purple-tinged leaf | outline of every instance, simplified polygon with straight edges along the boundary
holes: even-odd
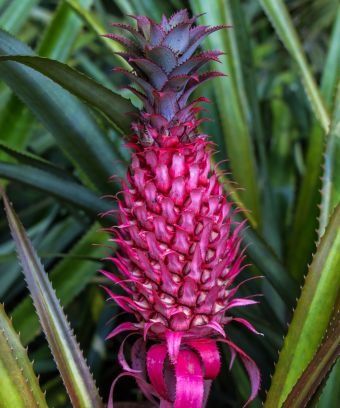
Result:
[[[117,23],[111,23],[111,26],[125,30],[130,32],[138,42],[138,46],[139,45],[141,49],[143,49],[146,43],[146,40],[143,35],[136,30],[131,26],[127,24]]]
[[[164,45],[170,48],[179,54],[183,53],[189,44],[189,32],[191,24],[189,23],[180,23],[168,32],[166,36],[163,41],[162,45]]]
[[[144,35],[144,37],[148,39],[150,36],[150,21],[148,17],[144,16],[141,16],[127,15],[137,21],[137,28],[140,33]]]
[[[325,233],[321,239],[305,280],[305,283],[286,337],[279,358],[264,407],[281,406],[287,397],[296,382],[311,361],[323,338],[330,321],[333,309],[336,303],[339,290],[340,238],[340,205],[338,205],[331,218]]]
[[[171,91],[176,92],[177,96],[177,98],[181,95],[181,91],[183,91],[185,87],[189,80],[193,78],[193,76],[187,75],[177,75],[179,76],[174,76],[169,79],[163,89],[165,91]]]
[[[173,27],[177,25],[188,21],[189,19],[189,15],[187,9],[181,9],[175,13],[170,17],[168,22],[171,27]]]
[[[156,112],[156,113],[161,115],[167,119],[167,120],[171,120],[174,116],[177,110],[178,105],[177,104],[176,96],[177,96],[175,92],[167,91],[169,92],[154,92],[154,97],[157,103],[157,108],[160,110]]]
[[[112,330],[106,338],[107,339],[111,339],[123,332],[132,331],[137,331],[136,325],[130,322],[124,322],[119,325],[113,330]]]
[[[118,67],[114,69],[114,71],[120,73],[138,85],[146,94],[148,98],[152,103],[153,100],[153,93],[154,89],[148,82],[134,74],[135,73],[131,72],[119,67]]]
[[[180,106],[183,107],[185,106],[190,96],[195,89],[204,82],[210,79],[217,77],[226,76],[226,75],[220,72],[216,71],[211,71],[213,72],[207,72],[201,75],[200,75],[198,80],[193,80],[189,81],[189,82],[184,93],[181,97],[179,101]]]
[[[133,41],[125,37],[115,34],[110,33],[108,34],[103,34],[102,37],[111,39],[113,40],[130,50],[137,51],[138,49],[138,45]]]
[[[284,403],[282,408],[293,408],[306,407],[321,383],[328,373],[339,356],[340,352],[340,344],[339,340],[340,336],[340,303],[338,299],[336,307],[334,311],[332,320],[327,331],[325,338],[315,355],[291,391]]]
[[[159,46],[145,51],[147,57],[151,60],[158,65],[160,65],[163,70],[168,74],[173,70],[177,63],[177,59],[174,53],[169,47],[163,46]]]
[[[19,259],[21,263],[26,282],[31,294],[39,319],[60,373],[74,407],[83,407],[87,406],[99,407],[103,406],[96,387],[82,354],[73,334],[66,317],[58,300],[40,260],[29,239],[23,226],[4,192],[2,192],[7,218],[16,247]]]
[[[229,346],[232,354],[231,367],[236,355],[238,355],[240,358],[249,376],[251,385],[251,393],[249,398],[244,406],[244,407],[248,405],[256,396],[259,390],[260,386],[261,379],[260,372],[255,362],[241,349],[237,345],[231,341],[227,339],[219,339],[218,341],[225,343]]]
[[[210,61],[219,62],[219,56],[223,54],[223,52],[217,50],[213,51],[207,51],[189,58],[189,59],[181,64],[177,67],[171,72],[171,76],[184,75],[191,74],[189,73],[195,72],[205,64]]]
[[[155,23],[154,21],[150,19],[149,21],[150,23],[150,39],[149,41],[150,45],[155,46],[160,45],[165,35],[165,32],[160,25]]]
[[[153,394],[152,393],[152,388],[150,391],[150,385],[146,381],[147,372],[146,371],[146,352],[145,343],[142,338],[138,338],[134,343],[131,349],[131,354],[132,368],[141,372],[141,380],[138,378],[136,378],[136,382],[143,393],[149,401],[154,402]]]
[[[167,80],[167,76],[161,68],[157,65],[155,63],[143,58],[133,58],[135,59],[131,59],[131,62],[137,66],[148,78],[150,82],[155,88],[159,90],[163,87]]]
[[[184,62],[190,58],[201,43],[207,36],[214,32],[225,28],[229,28],[229,26],[224,25],[221,25],[217,26],[210,27],[204,26],[197,26],[190,30],[190,43],[188,47],[183,54],[179,59],[179,63],[183,63]]]

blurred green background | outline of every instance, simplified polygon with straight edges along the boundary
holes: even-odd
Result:
[[[196,14],[205,12],[199,23],[214,25],[226,23],[234,27],[213,34],[203,45],[226,52],[221,65],[213,67],[229,75],[201,87],[197,92],[213,100],[204,115],[213,120],[201,127],[218,144],[216,162],[227,159],[220,167],[231,172],[226,181],[227,190],[238,204],[250,211],[244,214],[250,226],[245,235],[251,265],[242,276],[264,275],[266,279],[250,283],[242,294],[263,293],[260,305],[237,313],[250,319],[265,336],[261,337],[246,333],[237,327],[230,327],[230,336],[255,359],[262,372],[262,390],[252,407],[258,407],[265,398],[296,298],[316,248],[315,243],[324,231],[328,217],[339,197],[338,168],[339,137],[334,133],[339,122],[339,113],[334,113],[339,67],[340,12],[337,0],[292,0],[286,1],[225,0],[0,0],[0,27],[24,43],[11,43],[1,36],[0,53],[28,55],[32,52],[25,44],[38,55],[66,63],[106,87],[139,104],[126,90],[120,90],[125,81],[111,69],[124,63],[113,53],[119,49],[115,43],[100,36],[111,31],[110,22],[129,21],[128,14],[144,14],[156,20],[185,6]],[[109,174],[122,175],[130,157],[120,131],[92,100],[84,103],[70,95],[65,84],[56,85],[33,69],[15,62],[2,61],[0,65],[0,131],[0,182],[6,189],[44,264],[67,314],[105,401],[112,381],[121,371],[116,357],[121,338],[105,342],[105,335],[124,318],[113,304],[105,301],[106,296],[98,285],[106,281],[96,272],[102,265],[101,258],[111,253],[111,249],[92,244],[106,244],[107,236],[99,231],[98,214],[110,206],[97,198],[104,194],[114,194],[119,190],[115,182],[107,182]],[[0,209],[0,297],[24,345],[29,345],[29,354],[51,407],[69,407],[69,401],[41,330],[25,286],[4,215]],[[223,371],[214,384],[209,407],[241,407],[249,392],[249,383],[241,364],[237,361],[231,373],[227,370],[228,356],[223,349]],[[325,381],[310,406],[333,407],[339,397],[335,392],[339,364],[333,370],[325,388]],[[143,401],[133,380],[124,379],[117,386],[117,400]]]

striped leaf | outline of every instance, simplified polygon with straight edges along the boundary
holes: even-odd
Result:
[[[40,261],[26,233],[24,228],[4,192],[3,197],[5,205],[6,213],[11,232],[16,245],[18,256],[22,266],[26,282],[31,294],[36,311],[63,380],[71,400],[74,407],[101,407],[102,403],[92,377],[73,334],[66,317]]]
[[[32,365],[27,356],[27,352],[22,345],[19,337],[15,331],[10,320],[6,314],[3,305],[0,303],[0,407],[30,408],[47,408],[45,397],[40,388],[38,380],[34,372]]]
[[[305,283],[284,343],[275,371],[265,405],[269,408],[281,406],[287,397],[296,382],[315,354],[323,338],[331,318],[339,290],[339,281],[340,249],[340,204],[333,214],[325,233],[321,240],[306,278]]]

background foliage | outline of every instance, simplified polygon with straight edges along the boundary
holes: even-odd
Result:
[[[120,338],[105,343],[104,339],[113,326],[125,320],[114,304],[108,303],[100,285],[106,281],[97,272],[113,249],[107,248],[107,235],[98,228],[106,222],[98,214],[111,208],[113,202],[100,196],[117,194],[119,187],[112,175],[122,176],[129,159],[123,136],[130,129],[128,112],[134,109],[125,97],[138,107],[135,97],[120,89],[125,82],[110,69],[124,64],[114,53],[119,47],[99,34],[110,32],[110,22],[125,21],[128,14],[144,14],[158,20],[164,12],[168,15],[185,6],[196,14],[207,12],[201,18],[201,24],[230,24],[234,27],[214,34],[203,45],[226,52],[219,67],[229,77],[215,80],[198,91],[212,100],[205,115],[214,120],[202,126],[219,147],[216,162],[228,159],[219,166],[232,173],[225,180],[226,190],[244,211],[238,216],[249,220],[244,240],[251,265],[242,276],[265,276],[243,287],[244,294],[263,293],[260,304],[250,310],[239,310],[237,314],[249,318],[264,336],[249,335],[235,326],[229,328],[231,337],[254,358],[262,371],[262,390],[251,406],[281,407],[290,393],[289,408],[307,402],[310,406],[333,407],[339,399],[339,363],[335,364],[339,316],[336,312],[339,302],[339,210],[335,210],[340,194],[340,93],[337,89],[340,61],[340,12],[337,1],[331,0],[170,0],[0,0],[0,183],[5,188],[43,264],[72,327],[102,396],[106,401],[111,383],[121,370],[117,360]],[[0,308],[0,330],[12,343],[0,341],[0,361],[7,361],[0,380],[0,407],[5,398],[6,374],[18,375],[15,359],[1,360],[14,348],[35,392],[32,404],[43,397],[33,373],[40,375],[40,388],[45,391],[48,407],[69,407],[70,401],[49,349],[27,290],[4,213],[0,209],[0,301],[6,305]],[[223,349],[224,363],[222,373],[213,385],[209,407],[240,407],[247,398],[249,387],[247,376],[238,361],[230,373],[227,368],[228,356]],[[117,387],[116,398],[125,401],[143,401],[133,381],[125,379]],[[51,312],[52,319],[62,313],[58,308]],[[19,245],[29,244],[21,234]],[[28,348],[28,360],[22,345]],[[12,316],[13,328],[6,315]],[[86,399],[78,406],[87,406]]]

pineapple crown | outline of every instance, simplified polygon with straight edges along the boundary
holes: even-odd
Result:
[[[129,71],[118,67],[114,70],[126,76],[138,89],[133,86],[126,87],[141,99],[143,103],[143,109],[139,116],[132,124],[132,128],[140,143],[144,146],[156,145],[162,147],[167,147],[182,143],[187,143],[199,136],[197,128],[204,119],[198,120],[195,116],[202,108],[196,105],[200,102],[209,102],[207,98],[201,97],[188,104],[188,99],[194,90],[202,83],[212,78],[225,75],[220,72],[214,71],[199,73],[200,69],[210,61],[219,61],[219,56],[224,53],[217,50],[195,53],[203,40],[210,34],[228,26],[221,25],[211,27],[203,25],[194,25],[199,16],[189,17],[188,11],[184,9],[179,11],[168,19],[164,15],[160,24],[145,16],[129,16],[136,20],[136,28],[126,24],[113,23],[112,26],[129,32],[129,37],[113,34],[104,35],[124,46],[125,51],[116,53],[129,63],[133,70]]]

